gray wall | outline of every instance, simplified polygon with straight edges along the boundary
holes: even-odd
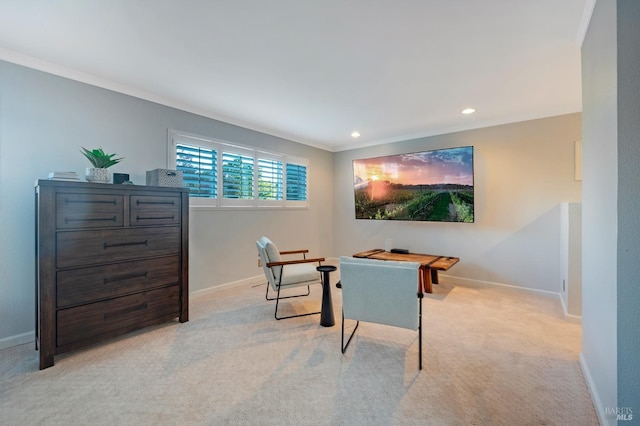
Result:
[[[332,154],[328,152],[146,101],[5,62],[0,62],[0,239],[0,348],[33,340],[34,319],[34,182],[51,171],[75,171],[81,175],[89,164],[79,151],[81,146],[92,148],[101,147],[126,158],[111,171],[129,173],[134,183],[145,184],[145,170],[167,167],[167,145],[168,129],[175,129],[310,159],[310,209],[297,211],[238,211],[202,210],[192,211],[190,229],[190,290],[195,291],[261,274],[257,264],[255,241],[261,234],[267,234],[282,248],[309,248],[314,255],[329,255],[332,245]]]
[[[633,0],[618,1],[617,15],[618,23],[618,109],[618,244],[617,339],[618,337],[617,374],[618,406],[623,407],[633,407],[635,420],[640,424],[640,366],[638,361],[640,354],[640,183],[640,13],[640,2]]]
[[[461,262],[446,274],[462,279],[511,285],[556,293],[560,293],[562,288],[560,264],[560,206],[562,202],[581,201],[581,182],[574,180],[574,143],[581,138],[581,117],[579,113],[449,134],[336,153],[334,157],[334,255],[347,255],[374,247],[383,248],[386,238],[393,239],[394,246],[407,248],[412,251],[461,257]],[[474,145],[475,193],[475,224],[453,223],[356,220],[354,213],[353,175],[352,160],[357,159],[467,145]]]
[[[640,185],[640,122],[637,117],[640,106],[640,89],[638,77],[640,66],[639,31],[640,3],[634,0],[599,0],[596,4],[582,50],[583,112],[583,344],[581,362],[602,422],[606,424],[616,424],[615,408],[632,408],[635,425],[640,417],[640,368],[637,361],[640,348],[639,322],[640,290],[638,283],[640,275],[640,233],[638,189]]]
[[[583,304],[582,308],[583,338],[581,360],[587,381],[591,383],[592,394],[601,418],[604,419],[604,407],[616,407],[616,372],[617,340],[616,336],[617,296],[617,204],[618,182],[617,178],[616,77],[615,63],[616,59],[615,35],[616,29],[615,8],[609,6],[616,1],[600,0],[596,4],[589,28],[582,46],[583,114]]]

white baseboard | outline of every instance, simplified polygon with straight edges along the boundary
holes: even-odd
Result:
[[[226,288],[243,285],[258,285],[266,283],[266,279],[264,275],[260,274],[255,276],[231,282],[221,284],[203,289],[193,291],[189,293],[190,298],[195,299],[211,294]],[[330,264],[339,265],[339,258],[331,257],[328,257],[325,262]]]
[[[478,287],[496,286],[519,290],[559,299],[562,308],[565,321],[574,323],[581,324],[582,320],[581,316],[572,315],[568,313],[564,301],[560,292],[556,292],[512,285],[508,284],[491,282],[472,279],[441,274],[440,276],[449,280],[455,284],[457,281],[463,284]]]
[[[10,347],[19,345],[29,343],[31,342],[35,344],[35,331],[29,331],[31,332],[23,333],[18,335],[10,336],[6,338],[0,339],[0,350]]]
[[[258,275],[256,276],[247,278],[214,286],[190,292],[189,295],[190,299],[195,299],[206,296],[219,291],[226,288],[238,286],[243,285],[251,285],[253,284],[258,285],[266,283],[265,275]]]
[[[598,416],[599,423],[602,425],[610,425],[614,426],[618,421],[614,419],[608,419],[606,415],[605,411],[598,393],[587,363],[582,353],[580,353],[579,358],[579,363],[587,384],[596,412]]]
[[[566,304],[563,297],[560,297],[560,301],[562,306],[564,317],[565,320],[569,322],[580,324],[582,323],[582,317],[577,315],[569,314],[568,311]]]
[[[530,292],[549,297],[561,298],[561,294],[559,292],[555,292],[519,286],[508,284],[485,281],[454,276],[446,274],[440,274],[439,277],[450,279],[455,285],[455,281],[458,281],[462,283],[480,287],[485,286],[495,286],[502,287]]]

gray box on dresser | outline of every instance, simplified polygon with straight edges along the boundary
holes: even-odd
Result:
[[[103,184],[49,180],[39,180],[36,185],[36,346],[40,352],[40,370],[52,366],[56,355],[152,325],[177,319],[181,322],[188,322],[188,189],[180,188]]]

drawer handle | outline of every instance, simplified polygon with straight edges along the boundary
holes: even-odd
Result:
[[[118,243],[113,244],[109,244],[106,242],[104,243],[104,247],[105,251],[108,248],[126,246],[143,245],[147,246],[148,244],[148,240],[144,240],[146,241],[138,242]]]
[[[158,205],[175,205],[175,201],[174,200],[168,201],[144,201],[136,200],[136,204],[139,205],[143,204]]]
[[[136,216],[136,221],[151,220],[165,220],[169,219],[173,221],[174,219],[175,221],[175,215],[171,215],[173,216],[157,217],[146,217]]]
[[[65,203],[68,204],[78,203],[99,204],[110,204],[117,205],[117,200],[115,199],[111,200],[113,201],[105,200],[73,200],[66,198],[65,199]]]
[[[110,278],[106,277],[104,279],[104,283],[105,285],[113,282],[124,281],[132,279],[141,278],[147,278],[148,274],[146,271],[143,273],[136,273],[128,274]]]
[[[77,221],[81,222],[98,221],[109,221],[116,222],[116,216],[114,216],[110,218],[90,218],[92,219],[86,218],[82,218],[78,219],[70,218],[65,216],[65,223],[75,222]]]
[[[114,318],[131,313],[143,310],[147,310],[148,305],[146,302],[140,305],[122,309],[114,312],[104,314],[104,320],[108,320],[109,319]]]

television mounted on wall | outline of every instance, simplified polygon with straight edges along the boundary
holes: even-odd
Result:
[[[473,146],[433,150],[363,159],[353,160],[355,211],[355,219],[452,222],[474,222],[474,185]]]

